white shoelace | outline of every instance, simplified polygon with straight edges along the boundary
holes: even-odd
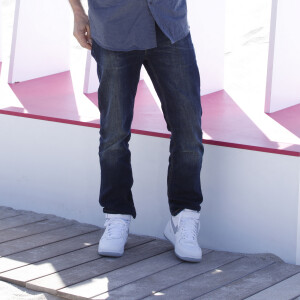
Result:
[[[181,240],[182,238],[185,242],[189,242],[194,243],[196,240],[197,242],[198,224],[198,220],[190,217],[186,218],[182,218],[180,221],[180,224],[179,229],[180,227],[180,232]]]
[[[106,228],[105,233],[106,231],[107,237],[112,238],[121,238],[127,232],[128,226],[128,221],[122,219],[112,218],[106,220],[104,225]]]

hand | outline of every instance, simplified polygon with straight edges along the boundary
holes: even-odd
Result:
[[[88,17],[85,13],[82,13],[74,15],[74,29],[73,34],[74,36],[82,47],[91,50],[92,41],[91,37],[89,21]]]

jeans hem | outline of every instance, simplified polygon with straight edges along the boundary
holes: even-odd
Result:
[[[181,212],[182,210],[186,209],[197,210],[195,211],[200,212],[201,208],[201,207],[199,208],[198,206],[198,208],[186,206],[187,207],[182,207],[174,210],[174,209],[171,210],[170,208],[170,212],[173,217],[174,216],[175,216]]]
[[[124,214],[131,215],[135,220],[136,216],[136,213],[134,212],[128,212],[112,210],[104,208],[103,209],[103,213],[116,214]]]

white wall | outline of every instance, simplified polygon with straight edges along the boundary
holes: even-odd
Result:
[[[296,263],[297,239],[299,213],[299,188],[300,158],[276,154],[222,147],[209,146],[205,145],[206,152],[203,176],[203,184],[205,188],[206,203],[203,208],[202,221],[202,241],[208,248],[249,253],[264,252],[270,252],[279,256],[289,263]],[[300,265],[300,260],[297,261]]]
[[[2,4],[0,1],[0,62],[2,62],[3,58],[3,45],[2,47],[3,39],[3,35],[2,30],[3,26],[2,21],[3,23],[2,19],[3,21],[2,10]]]
[[[289,156],[209,145],[205,145],[205,151],[201,176],[204,198],[201,215],[200,245],[212,249],[251,253],[270,252],[279,256],[287,262],[300,264],[299,255],[299,203],[300,157]],[[103,226],[104,217],[98,202],[100,183],[100,171],[98,155],[99,129],[4,115],[0,115],[0,137],[1,143],[0,168],[0,183],[1,197],[0,204],[15,208],[32,210],[44,213],[50,213],[88,223]],[[169,216],[167,200],[167,173],[169,150],[169,139],[132,134],[130,145],[134,180],[133,193],[137,211],[137,217],[132,223],[131,232],[141,234],[163,237],[162,233]]]
[[[272,5],[272,12],[270,36],[270,42],[267,80],[266,95],[265,112],[274,112],[300,103],[300,78],[299,74],[300,64],[300,20],[299,16],[300,8],[300,0],[273,0]]]

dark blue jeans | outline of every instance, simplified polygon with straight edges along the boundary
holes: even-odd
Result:
[[[131,137],[131,125],[133,117],[134,101],[140,74],[141,66],[144,65],[152,81],[161,102],[162,109],[168,129],[171,133],[169,162],[167,179],[168,201],[171,214],[174,216],[186,208],[200,211],[203,198],[200,180],[200,174],[204,149],[202,142],[202,134],[201,121],[202,111],[200,95],[200,77],[190,33],[184,38],[172,44],[156,24],[157,47],[146,50],[120,51],[113,51],[105,49],[93,41],[91,52],[97,63],[97,72],[100,82],[98,93],[98,105],[100,112],[100,139],[99,154],[101,170],[101,178],[99,202],[105,213],[114,213],[129,214],[136,218],[136,212],[131,189],[133,184],[133,177],[131,165],[131,154],[128,143]]]

